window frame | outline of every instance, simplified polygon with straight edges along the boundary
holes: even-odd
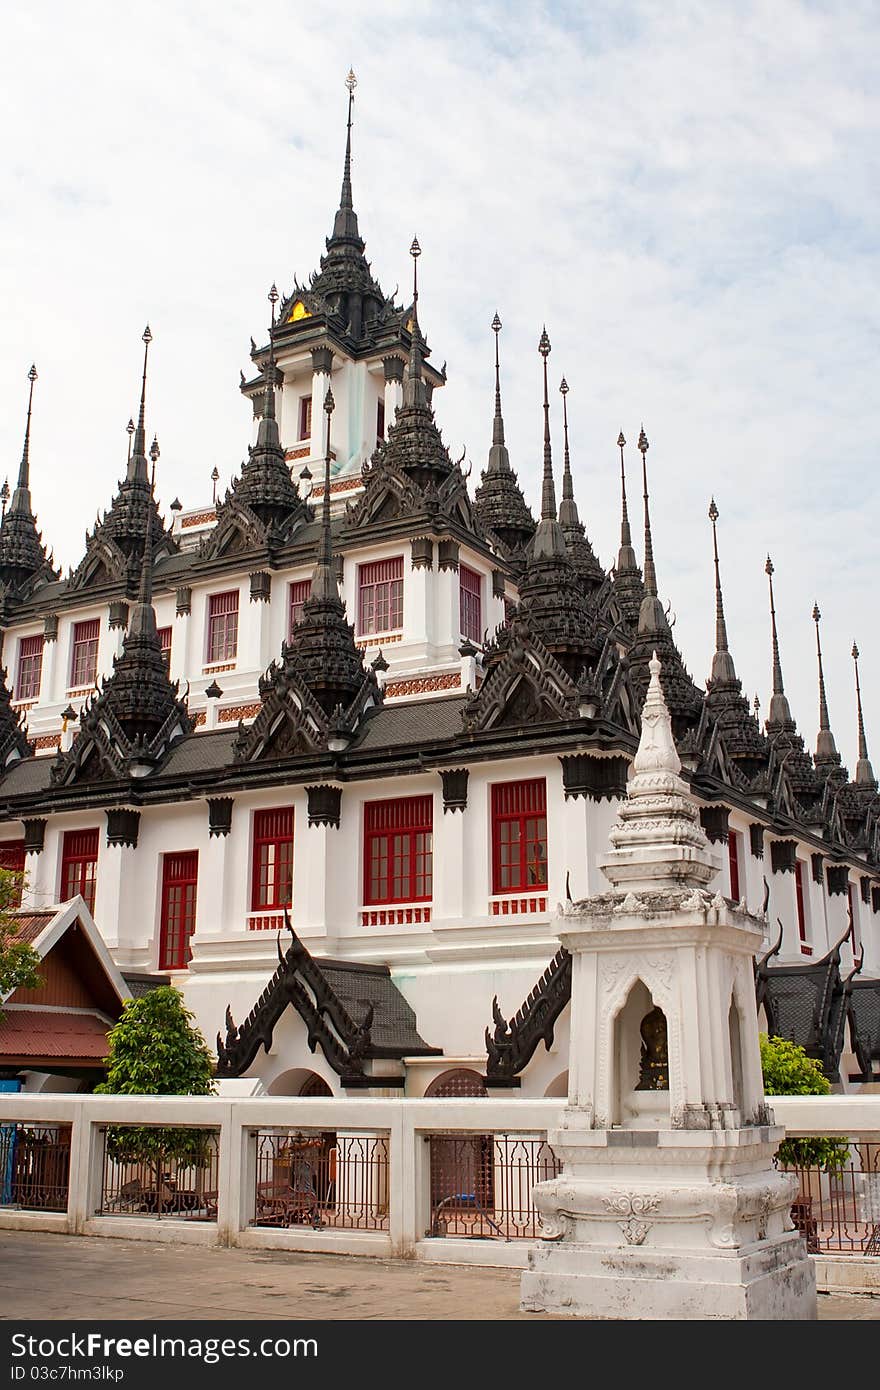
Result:
[[[206,664],[210,666],[237,661],[237,651],[240,601],[240,590],[232,589],[208,595],[208,608],[206,630]],[[224,609],[217,607],[221,600],[234,600],[234,606]],[[215,643],[215,632],[220,632],[222,622],[222,640]],[[233,629],[233,634],[230,642],[229,631],[231,625]],[[223,650],[215,651],[215,645]],[[230,624],[229,619],[234,619],[234,624]]]
[[[312,581],[310,577],[294,581],[291,581],[288,586],[288,640],[292,637],[295,626],[300,621],[303,604],[311,595]],[[294,621],[294,609],[298,610],[299,615]]]
[[[45,636],[39,633],[20,638],[18,643],[17,664],[15,686],[15,700],[19,702],[39,700],[42,674],[42,666],[45,644]],[[36,682],[32,680],[27,690],[23,688],[24,662],[33,662],[36,657]],[[27,644],[36,644],[34,651],[24,651]]]
[[[173,628],[170,624],[158,629],[157,634],[159,639],[160,649],[166,666],[166,670],[170,677],[171,656],[173,637]],[[167,640],[163,640],[167,634]]]
[[[492,784],[490,790],[490,813],[492,864],[492,895],[546,892],[549,884],[549,846],[547,816],[547,788],[546,777],[517,779]],[[526,846],[526,853],[519,855],[519,882],[502,883],[505,872],[509,877],[514,860],[504,863],[503,846],[515,843],[510,836],[505,837],[502,826],[518,824],[520,832],[516,840],[517,846]],[[528,876],[531,867],[542,863],[544,871],[544,882],[530,882]],[[528,824],[533,821],[543,822],[543,838],[528,835]],[[543,860],[539,857],[533,860],[529,857],[528,846],[542,844],[544,849]]]
[[[189,943],[196,926],[198,870],[199,850],[165,852],[162,858],[160,925],[158,949],[158,970],[182,970],[187,968],[192,955]],[[171,923],[172,902],[171,891],[184,889],[179,920]]]
[[[75,690],[93,687],[97,679],[99,645],[100,639],[100,617],[73,622],[72,629],[68,689]],[[83,671],[81,678],[77,678],[78,656],[81,649],[88,649],[90,672]],[[88,629],[88,634],[84,635],[84,629]]]
[[[78,830],[68,830],[63,833],[61,852],[61,876],[60,901],[67,901],[78,893],[82,896],[90,912],[94,917],[99,854],[100,832],[98,828],[90,827]],[[93,866],[90,873],[87,866]]]
[[[799,947],[802,955],[812,956],[813,948],[808,935],[809,920],[808,919],[806,865],[801,859],[795,859],[795,889]]]
[[[298,441],[307,441],[311,439],[312,425],[312,394],[299,396],[298,427]]]
[[[385,439],[385,400],[383,395],[380,395],[377,400],[376,429],[376,439],[378,443]]]
[[[729,828],[727,844],[728,854],[728,873],[731,899],[738,904],[742,899],[740,842],[740,838],[736,830]]]
[[[459,614],[460,636],[476,643],[482,643],[483,638],[482,605],[483,576],[477,571],[464,564],[459,564]]]
[[[363,902],[366,907],[428,902],[433,900],[433,794],[427,793],[407,797],[385,798],[364,803],[363,832]],[[374,851],[378,851],[379,874],[373,872],[377,862]],[[414,891],[420,880],[423,892]]]
[[[13,873],[24,873],[26,862],[25,842],[23,838],[19,840],[0,842],[0,868]],[[23,884],[22,882],[14,899],[10,901],[10,907],[15,908],[21,907]]]
[[[357,600],[358,636],[369,636],[399,631],[403,629],[404,607],[404,574],[403,555],[397,555],[358,565]],[[383,624],[377,621],[381,613],[387,614],[387,621]]]
[[[294,809],[292,805],[260,809],[254,812],[251,863],[251,913],[278,912],[292,907],[294,822]],[[273,862],[264,867],[271,869],[272,891],[265,901],[259,900],[264,880],[268,881],[269,874],[264,875],[261,860],[261,851],[270,846],[274,848]],[[286,858],[289,877],[289,890],[286,896],[281,896],[279,880],[285,871],[284,864]],[[284,853],[288,846],[290,853]]]

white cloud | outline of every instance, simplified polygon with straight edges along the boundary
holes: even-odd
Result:
[[[10,475],[18,465],[29,361],[40,367],[32,456],[34,497],[44,531],[65,566],[80,558],[83,531],[111,498],[126,455],[125,421],[136,405],[142,325],[154,331],[148,425],[160,433],[162,495],[194,502],[207,495],[215,463],[226,481],[245,452],[249,419],[236,387],[251,333],[260,337],[269,282],[287,287],[315,266],[339,195],[347,66],[357,70],[354,197],[374,267],[386,289],[409,280],[407,248],[415,230],[421,241],[422,316],[438,361],[448,358],[449,384],[436,400],[445,436],[456,456],[465,442],[478,472],[490,440],[492,315],[501,312],[507,440],[527,493],[537,501],[541,430],[537,338],[545,320],[553,342],[552,374],[567,374],[578,502],[597,551],[609,563],[618,542],[617,431],[628,435],[631,513],[638,513],[637,433],[643,419],[648,433],[658,578],[678,617],[676,632],[695,678],[708,674],[712,642],[711,548],[706,506],[716,494],[731,645],[747,689],[768,700],[769,651],[764,554],[773,551],[786,686],[808,743],[817,726],[812,601],[820,601],[833,727],[852,766],[855,729],[849,647],[860,636],[870,736],[880,741],[880,652],[873,649],[878,498],[870,406],[876,357],[879,103],[872,67],[880,26],[873,4],[768,3],[412,4],[154,4],[146,7],[54,2],[4,13],[0,96],[8,156],[0,181],[4,255],[0,264],[0,447]]]

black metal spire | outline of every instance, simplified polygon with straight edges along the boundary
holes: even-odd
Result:
[[[312,581],[311,596],[327,601],[338,600],[339,594],[335,576],[333,572],[330,518],[331,441],[331,427],[332,415],[335,405],[332,389],[328,386],[323,407],[326,418],[326,442],[321,537],[318,557]]]
[[[836,769],[844,779],[846,774],[841,771],[841,760],[830,725],[825,685],[820,632],[821,613],[816,602],[811,614],[815,625],[818,668],[819,698],[819,727],[814,761],[817,767],[832,776]]]
[[[148,482],[145,436],[145,402],[149,345],[153,337],[148,324],[142,336],[144,344],[144,355],[141,392],[138,421],[135,431],[127,468],[127,480]]]
[[[269,362],[265,374],[265,386],[262,416],[258,432],[258,444],[277,446],[280,440],[276,419],[275,402],[276,367],[274,353],[274,342],[276,305],[280,297],[274,281],[267,296],[271,306],[271,322],[269,338]]]
[[[590,588],[597,587],[604,581],[605,575],[597,560],[580,519],[574,493],[570,459],[567,407],[568,384],[564,376],[559,388],[563,401],[564,439],[564,463],[562,493],[558,516],[570,556],[580,577]]]
[[[773,690],[767,723],[768,727],[781,725],[786,723],[793,724],[789,703],[784,691],[783,677],[780,658],[775,608],[773,582],[774,566],[768,554],[764,572],[768,575],[772,642],[772,670]]]
[[[126,427],[126,431],[128,436],[127,468],[130,463],[132,450],[132,438],[135,431],[134,419],[130,418]]]
[[[563,375],[559,388],[563,403],[564,443],[564,457],[562,499],[559,509],[559,520],[564,530],[575,527],[580,523],[576,503],[574,499],[573,482],[571,473],[567,408],[567,396],[570,389]]]
[[[152,603],[153,536],[152,517],[148,509],[145,514],[145,527],[144,544],[137,601],[132,610],[128,631],[129,636],[155,637],[158,644],[156,615]],[[154,438],[150,453],[153,469],[153,477],[155,477],[155,465],[160,455],[158,441]]]
[[[482,524],[496,536],[512,551],[523,545],[534,534],[535,522],[525,502],[509,460],[509,454],[506,444],[501,400],[499,340],[502,323],[496,311],[491,326],[495,339],[495,399],[491,448],[488,455],[487,465],[475,494],[475,511]]]
[[[542,494],[541,519],[535,534],[532,549],[533,557],[537,559],[553,556],[567,556],[564,534],[557,518],[555,490],[553,471],[549,415],[548,370],[547,360],[552,347],[545,326],[540,337],[538,349],[543,365],[543,416],[544,420]]]
[[[858,728],[858,759],[856,767],[855,782],[860,785],[876,787],[876,781],[869,757],[864,723],[861,697],[859,673],[859,650],[855,641],[852,650],[852,656],[854,663],[857,704]]]
[[[421,250],[418,239],[414,237],[409,251],[413,261],[413,297],[411,342],[409,359],[405,377],[403,395],[403,407],[427,407],[427,396],[425,383],[422,374],[422,358],[423,342],[418,317],[418,281],[417,268]]]
[[[711,673],[712,682],[737,680],[734,663],[729,648],[723,604],[717,536],[717,523],[719,512],[713,496],[710,502],[708,514],[712,527],[715,582],[716,616],[716,648],[713,658]]]
[[[644,527],[644,568],[643,572],[645,594],[640,607],[638,629],[640,634],[668,632],[668,623],[658,596],[656,574],[653,553],[646,460],[649,442],[642,426],[638,441],[638,448],[642,456]]]
[[[624,449],[627,442],[622,430],[616,440],[620,452],[621,510],[621,542],[614,573],[613,586],[621,616],[630,626],[637,627],[644,591],[641,572],[638,566],[632,540],[627,503]]]
[[[33,363],[28,374],[28,379],[30,383],[25,433],[17,487],[14,491],[10,507],[10,511],[30,514],[31,510],[29,487],[29,455],[32,406],[34,385],[38,374]]]
[[[621,492],[621,553],[622,557],[624,548],[632,552],[632,562],[635,563],[635,557],[632,545],[631,530],[628,515],[624,452],[626,441],[624,434],[620,431],[617,442],[617,446],[620,450]],[[623,561],[618,559],[618,568],[622,567]]]

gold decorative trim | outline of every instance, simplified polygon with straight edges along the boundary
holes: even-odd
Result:
[[[192,514],[181,519],[181,529],[192,527],[211,521],[216,521],[217,517],[216,508]]]
[[[255,702],[222,708],[218,711],[217,722],[222,723],[234,722],[240,719],[247,719],[254,718],[260,711],[262,707],[261,702]]]
[[[425,677],[417,677],[387,682],[385,689],[385,695],[389,698],[456,688],[460,687],[460,673],[455,672]]]
[[[61,734],[51,734],[49,735],[41,735],[34,738],[33,743],[35,750],[41,749],[60,748]]]

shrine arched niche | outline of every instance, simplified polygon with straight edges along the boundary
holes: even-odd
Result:
[[[628,1128],[668,1127],[671,1121],[668,1017],[642,979],[636,978],[612,1021],[611,1124]]]
[[[275,1096],[327,1097],[334,1094],[326,1080],[314,1071],[304,1068],[293,1068],[282,1073],[273,1079],[268,1088],[268,1094]]]

